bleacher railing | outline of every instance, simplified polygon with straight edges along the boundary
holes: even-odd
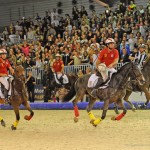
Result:
[[[73,73],[77,74],[79,70],[82,70],[84,74],[85,72],[88,67],[92,69],[93,71],[95,68],[95,66],[93,66],[90,64],[83,64],[81,65],[76,65],[66,66],[64,67],[64,71],[67,75],[69,73]],[[33,67],[35,68],[27,68],[26,71],[26,76],[30,70],[35,78],[36,82],[36,84],[41,84],[43,79],[44,71],[44,70],[45,69],[41,68],[36,67],[38,68]],[[123,63],[118,63],[118,64],[116,68],[117,70],[122,67]]]

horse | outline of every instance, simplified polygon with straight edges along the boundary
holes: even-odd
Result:
[[[83,76],[80,78],[78,78],[74,85],[71,88],[71,89],[67,95],[63,98],[63,102],[66,102],[70,101],[75,95],[75,98],[72,103],[73,103],[74,111],[74,116],[75,114],[74,121],[77,122],[78,122],[79,112],[77,104],[78,101],[82,99],[85,94],[88,94],[90,98],[90,100],[87,107],[87,111],[89,116],[91,120],[90,123],[92,123],[93,126],[97,126],[101,121],[105,119],[106,115],[109,105],[110,104],[115,102],[118,105],[123,109],[123,112],[117,116],[116,117],[112,117],[112,120],[120,120],[124,117],[127,112],[127,111],[122,101],[122,97],[125,95],[125,91],[129,78],[133,78],[136,79],[139,84],[143,84],[144,80],[145,81],[143,76],[140,70],[136,65],[131,62],[129,62],[120,68],[117,72],[113,74],[109,83],[107,87],[105,88],[100,88],[96,89],[92,88],[88,88],[88,81],[91,75],[87,74]],[[104,101],[103,108],[102,117],[97,119],[91,111],[96,100],[97,99],[99,99]]]
[[[133,91],[134,92],[143,92],[145,93],[146,101],[143,105],[139,106],[140,110],[141,109],[145,108],[148,104],[150,99],[149,86],[150,88],[150,57],[149,57],[146,62],[143,66],[142,70],[141,71],[144,77],[146,82],[142,85],[137,84],[133,84],[132,83],[131,88],[127,88],[126,91],[126,93],[123,99],[127,102],[133,111],[135,111],[136,108],[135,107],[129,100],[129,98]],[[115,105],[115,112],[118,113],[119,113],[118,110],[117,105]]]
[[[32,117],[33,117],[34,113],[31,108],[28,102],[28,96],[25,84],[25,72],[24,68],[20,65],[18,66],[16,66],[14,70],[14,78],[11,84],[12,88],[11,97],[10,95],[9,101],[11,102],[9,102],[12,106],[16,116],[16,121],[12,124],[11,128],[12,130],[16,130],[20,119],[19,108],[19,107],[21,104],[24,105],[24,106],[30,113],[29,117],[27,114],[26,116],[25,114],[24,119],[29,121]],[[3,118],[1,116],[0,119],[1,125],[5,127],[6,125],[6,124]]]
[[[64,84],[57,83],[55,78],[55,74],[50,67],[48,67],[45,74],[44,79],[44,84],[46,88],[45,87],[45,91],[44,93],[46,101],[49,99],[53,99],[55,96],[57,99],[57,101],[60,101],[62,96],[63,98],[65,94],[66,96],[66,91],[69,92],[67,91],[71,89],[70,88],[74,83],[77,80],[78,76],[72,73],[66,74],[67,78],[68,76],[69,83],[62,85]],[[58,80],[59,82],[59,79]]]

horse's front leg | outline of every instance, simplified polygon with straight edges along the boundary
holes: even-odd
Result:
[[[6,125],[6,124],[2,117],[0,117],[0,121],[2,126],[5,127]]]
[[[139,108],[143,109],[144,108],[148,105],[150,98],[150,94],[147,87],[146,86],[146,85],[141,88],[141,89],[145,94],[146,100],[147,100],[144,104],[139,107]]]
[[[136,110],[136,109],[134,105],[129,101],[129,98],[132,93],[132,91],[126,90],[126,95],[125,93],[124,99],[128,104],[131,108],[133,112],[134,111]]]
[[[117,103],[120,107],[121,108],[123,109],[123,112],[117,116],[113,116],[111,119],[113,120],[117,120],[118,121],[122,119],[125,115],[127,112],[127,110],[124,105],[121,99],[119,99],[118,98]]]
[[[119,113],[118,107],[116,103],[114,103],[114,110],[116,114],[120,114]]]
[[[88,115],[91,120],[90,123],[92,123],[93,125],[93,123],[96,119],[96,118],[92,112],[93,111],[91,111],[96,100],[97,99],[90,96],[90,100],[88,104],[87,109]]]
[[[16,120],[11,127],[12,130],[16,130],[17,127],[20,119],[19,108],[19,106],[13,106],[14,111],[16,116]]]
[[[109,99],[105,100],[104,99],[103,110],[101,118],[96,119],[92,124],[94,124],[92,125],[96,127],[99,123],[101,123],[102,120],[105,119],[106,115],[109,105]]]
[[[27,114],[26,116],[25,114],[24,119],[29,121],[30,119],[31,121],[32,116],[33,118],[34,113],[31,108],[28,102],[27,101],[26,99],[25,102],[23,104],[25,107],[30,113],[29,117]]]

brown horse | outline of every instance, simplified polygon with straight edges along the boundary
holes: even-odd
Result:
[[[30,115],[29,116],[25,115],[24,118],[25,120],[29,120],[33,117],[34,113],[31,109],[29,104],[28,101],[28,96],[25,85],[25,71],[23,67],[21,66],[17,66],[15,67],[14,76],[14,81],[13,79],[11,86],[12,84],[12,90],[10,98],[10,103],[12,106],[14,110],[16,116],[16,120],[11,127],[12,130],[16,130],[18,124],[20,119],[19,108],[19,107],[21,104],[24,105],[26,109],[30,112]],[[5,126],[6,125],[5,122],[2,117],[0,117],[0,121],[2,126]]]
[[[76,122],[78,121],[79,113],[78,109],[77,102],[82,99],[85,94],[87,94],[90,96],[90,100],[87,109],[87,111],[93,125],[93,126],[97,126],[106,116],[107,111],[110,103],[116,103],[123,109],[123,113],[122,113],[111,119],[115,120],[119,120],[122,118],[123,118],[127,111],[122,101],[122,98],[125,94],[126,87],[128,82],[129,78],[136,79],[139,84],[141,84],[145,81],[143,76],[140,70],[136,65],[131,62],[130,62],[121,67],[122,68],[118,70],[118,72],[113,74],[108,86],[109,87],[103,88],[105,89],[97,88],[99,89],[88,88],[87,86],[90,75],[85,75],[82,77],[77,79],[74,86],[71,89],[68,94],[64,97],[63,101],[66,102],[70,100],[75,96],[76,96],[74,100],[73,99],[74,112],[75,116],[74,121]],[[91,111],[96,100],[97,99],[99,99],[104,101],[103,108],[103,110],[101,118],[97,119]]]
[[[141,71],[144,77],[146,82],[142,85],[136,84],[132,84],[132,89],[128,88],[127,87],[126,93],[124,99],[129,105],[133,111],[136,109],[134,105],[129,101],[129,98],[132,92],[144,92],[145,94],[145,96],[147,101],[141,106],[138,107],[141,108],[141,109],[146,107],[148,104],[150,100],[150,95],[149,91],[150,83],[150,59],[149,57],[144,65],[142,70]],[[118,113],[117,105],[115,105],[115,112]]]

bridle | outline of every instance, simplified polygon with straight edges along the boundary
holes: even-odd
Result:
[[[22,83],[25,79],[25,75],[23,75],[23,74],[19,76],[15,74],[17,74],[18,73],[15,73],[19,71],[15,68],[14,78],[21,82],[22,80]]]
[[[142,85],[141,80],[142,78],[144,83],[143,74],[139,71],[141,70],[137,71],[141,73],[137,73],[135,70],[135,68],[133,64],[132,66],[132,70],[135,77],[135,80],[133,79],[130,80],[137,82],[141,85]],[[137,70],[137,69],[136,68],[136,70]]]

